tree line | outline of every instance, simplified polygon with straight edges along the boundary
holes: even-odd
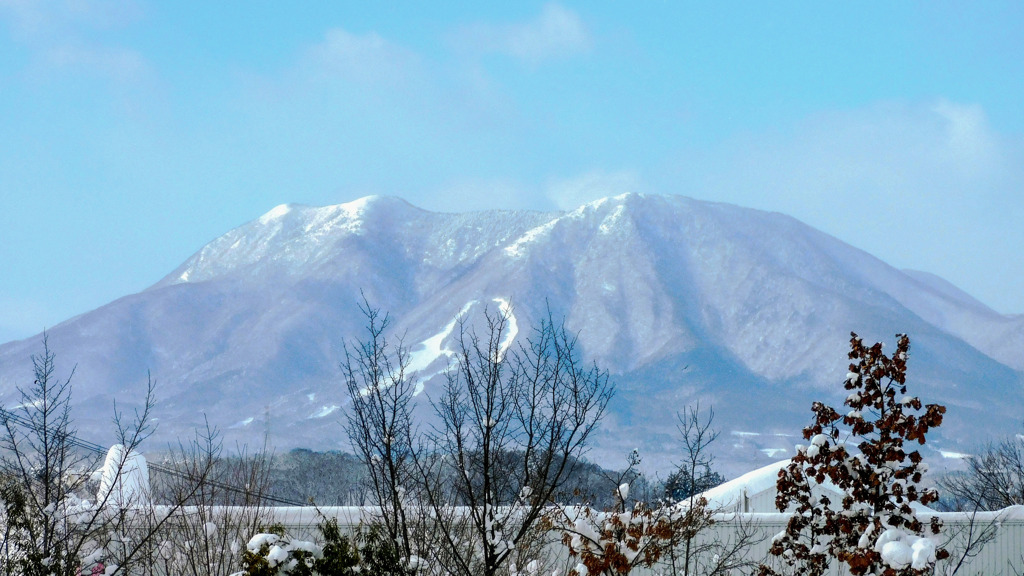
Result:
[[[708,538],[717,512],[699,494],[724,480],[712,467],[713,412],[694,405],[679,412],[679,466],[663,482],[653,483],[639,474],[640,453],[629,454],[626,469],[613,473],[585,460],[591,440],[615,393],[607,371],[581,360],[576,339],[551,312],[519,342],[509,338],[508,311],[486,311],[478,325],[460,317],[455,332],[455,352],[439,392],[415,403],[415,375],[408,372],[410,352],[390,334],[390,316],[363,301],[366,333],[346,344],[340,371],[351,402],[344,428],[354,453],[296,451],[272,457],[263,449],[226,457],[210,425],[153,462],[146,495],[125,486],[141,443],[152,433],[152,380],[142,407],[128,416],[114,409],[118,449],[106,454],[107,481],[91,473],[105,457],[77,440],[71,417],[71,376],[57,379],[54,356],[44,335],[42,354],[33,357],[34,381],[21,390],[17,409],[0,411],[3,434],[0,456],[0,570],[10,574],[248,574],[442,574],[455,576],[552,573],[547,550],[559,545],[571,561],[561,568],[570,575],[627,574],[637,567],[662,567],[668,574],[821,573],[833,562],[845,563],[851,574],[929,575],[951,552],[930,544],[941,523],[922,521],[908,506],[914,502],[970,512],[1024,503],[1024,456],[1020,437],[1004,439],[967,459],[967,470],[938,480],[943,495],[924,484],[922,455],[904,443],[923,443],[929,430],[941,424],[944,407],[924,404],[905,390],[909,339],[900,335],[892,357],[852,336],[846,414],[815,401],[813,424],[803,431],[808,443],[779,475],[779,510],[798,510],[784,533],[773,538],[770,559],[750,559],[745,550],[768,536],[742,524],[732,539]],[[343,534],[334,520],[322,518],[317,541],[297,540],[269,522],[269,505],[306,502],[311,498],[319,503],[369,506],[375,512],[354,535]],[[840,502],[822,502],[810,488],[829,481],[848,495]],[[986,532],[982,526],[973,544],[983,546]]]

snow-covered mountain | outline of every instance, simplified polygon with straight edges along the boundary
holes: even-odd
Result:
[[[634,445],[667,464],[675,448],[675,412],[695,400],[714,407],[721,436],[715,449],[725,467],[736,471],[791,454],[813,398],[841,404],[849,332],[892,343],[898,331],[911,336],[910,386],[927,402],[945,402],[950,411],[932,446],[947,453],[966,452],[991,435],[1019,432],[1024,401],[1024,316],[1002,316],[939,278],[923,272],[902,271],[784,215],[678,197],[629,195],[595,201],[566,214],[501,210],[447,215],[425,211],[396,198],[374,197],[322,208],[283,205],[213,241],[153,287],[57,325],[48,334],[64,370],[75,364],[75,414],[84,437],[104,442],[114,397],[121,403],[139,396],[149,370],[158,382],[159,439],[174,439],[207,417],[225,431],[227,441],[260,441],[267,429],[277,447],[337,448],[346,445],[340,424],[347,401],[338,366],[344,340],[362,336],[361,294],[391,314],[396,332],[411,350],[426,399],[436,389],[456,317],[511,305],[515,329],[522,337],[550,308],[578,333],[583,354],[611,371],[618,390],[594,454],[612,455],[609,466]],[[12,403],[11,385],[31,383],[30,355],[39,351],[39,337],[0,346],[0,389]]]

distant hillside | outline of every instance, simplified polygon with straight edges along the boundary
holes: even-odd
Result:
[[[67,321],[49,330],[50,341],[65,371],[75,364],[75,415],[83,435],[100,442],[109,441],[110,404],[136,401],[149,370],[158,382],[159,441],[173,440],[206,417],[224,429],[228,443],[260,440],[267,428],[278,447],[344,448],[340,424],[347,401],[338,368],[344,339],[361,336],[360,289],[371,302],[389,311],[409,347],[427,398],[445,367],[454,318],[510,305],[520,339],[550,306],[578,335],[583,354],[611,371],[619,389],[593,454],[613,468],[634,445],[667,464],[674,450],[675,411],[696,400],[715,407],[717,425],[723,432],[716,450],[724,468],[738,471],[790,455],[814,398],[840,403],[849,332],[891,343],[897,331],[911,335],[910,385],[924,400],[944,403],[951,409],[934,445],[948,452],[966,452],[989,435],[1018,431],[1024,408],[1024,317],[998,314],[942,280],[925,273],[902,271],[784,215],[672,196],[626,195],[592,202],[566,214],[500,210],[448,215],[424,211],[396,198],[373,197],[325,208],[283,205],[213,241],[153,287]],[[39,337],[0,346],[0,388],[10,406],[12,385],[31,383],[30,355],[39,351]]]

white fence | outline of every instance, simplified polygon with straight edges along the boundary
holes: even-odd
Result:
[[[932,516],[937,516],[943,521],[944,527],[937,540],[952,556],[937,567],[936,574],[947,576],[954,574],[966,576],[1024,575],[1024,506],[1015,506],[1000,511],[972,513],[940,513],[921,515],[925,522]],[[727,541],[743,530],[753,530],[760,534],[756,543],[744,549],[746,559],[757,562],[767,559],[772,537],[784,529],[789,515],[778,513],[732,513],[716,515],[714,524],[698,537],[703,541]],[[307,507],[278,507],[270,509],[272,521],[282,524],[289,533],[302,537],[311,537],[319,518],[317,510]],[[371,507],[325,507],[319,509],[325,516],[336,518],[343,529],[354,531],[362,521],[371,521],[376,509]],[[564,548],[554,541],[548,548],[553,564],[566,565]],[[638,570],[632,574],[644,576],[666,573],[662,570]],[[834,565],[831,574],[842,576],[849,573]],[[980,538],[988,538],[985,542],[976,542]]]

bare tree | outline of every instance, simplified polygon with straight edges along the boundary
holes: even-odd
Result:
[[[77,562],[77,554],[82,543],[72,541],[66,536],[76,528],[66,514],[55,514],[57,506],[73,497],[77,498],[76,492],[83,487],[88,476],[82,473],[95,463],[95,458],[75,451],[67,439],[76,433],[71,426],[71,381],[74,371],[64,380],[56,379],[54,354],[50,351],[47,338],[44,333],[42,355],[32,356],[34,380],[30,388],[18,388],[21,403],[16,409],[20,414],[4,411],[0,412],[0,423],[4,425],[3,453],[0,459],[4,477],[5,527],[2,562],[7,574],[19,569],[31,575],[32,565],[40,565],[47,558],[58,573],[75,568],[65,564]],[[79,473],[72,478],[72,471]]]
[[[103,566],[107,573],[124,573],[136,565],[169,517],[179,510],[184,501],[170,502],[159,516],[153,516],[148,487],[129,479],[134,474],[142,474],[138,447],[151,434],[150,413],[153,406],[153,382],[150,378],[143,403],[130,420],[115,408],[116,445],[107,453],[98,491],[90,473],[97,467],[105,450],[77,438],[71,417],[71,376],[57,379],[55,357],[44,333],[42,354],[32,357],[34,377],[32,386],[18,389],[21,402],[13,411],[0,410],[0,425],[3,429],[0,474],[2,480],[4,542],[0,546],[0,568],[7,572],[27,575],[76,575],[80,570]],[[194,491],[206,478],[206,470],[199,470],[190,485]]]
[[[458,327],[457,359],[448,372],[444,389],[439,397],[431,399],[439,422],[429,437],[429,452],[414,454],[423,486],[422,499],[434,516],[437,556],[431,567],[452,575],[492,576],[511,561],[522,567],[528,559],[521,556],[543,535],[537,527],[547,505],[575,468],[614,391],[606,373],[595,366],[586,368],[578,357],[577,340],[549,315],[524,343],[514,347],[508,333],[509,311],[496,314],[484,311],[485,329],[481,336],[461,318]]]
[[[678,471],[683,475],[689,486],[689,494],[686,501],[689,508],[694,509],[699,503],[700,493],[708,489],[712,477],[711,466],[713,459],[710,446],[718,437],[719,432],[712,428],[714,413],[713,408],[708,410],[707,418],[702,418],[699,402],[676,414],[678,421],[677,428],[681,440],[682,456]],[[689,576],[693,557],[693,541],[698,531],[687,530],[682,546],[683,575]],[[674,548],[671,555],[675,555]],[[706,501],[702,504],[706,506]]]
[[[378,519],[384,527],[386,539],[406,559],[413,558],[413,528],[406,501],[412,496],[407,492],[415,488],[417,478],[412,466],[414,454],[411,403],[413,391],[412,382],[406,373],[410,358],[400,339],[393,347],[385,335],[390,325],[389,316],[372,307],[364,298],[360,308],[366,318],[366,334],[363,340],[345,345],[345,359],[341,366],[352,405],[347,420],[346,431],[357,453],[369,471],[369,482],[380,513]]]
[[[767,535],[758,529],[752,519],[725,512],[711,505],[702,494],[725,480],[719,473],[713,471],[714,455],[711,447],[720,434],[713,426],[714,418],[713,407],[704,412],[698,402],[677,413],[677,430],[679,434],[681,455],[675,475],[675,482],[682,485],[683,491],[676,487],[676,493],[684,493],[681,501],[668,494],[666,504],[685,508],[689,514],[679,528],[675,545],[669,549],[665,558],[670,574],[717,576],[753,569],[760,563],[749,555],[750,548],[766,539]],[[710,528],[721,522],[727,522],[732,531]]]
[[[236,573],[246,541],[270,519],[268,504],[270,457],[265,447],[250,454],[246,447],[239,447],[237,455],[224,458],[218,432],[207,424],[190,442],[181,444],[169,454],[164,464],[152,467],[156,470],[154,500],[158,502],[181,502],[185,504],[160,528],[158,536],[146,552],[147,574],[193,574],[199,576],[225,576]],[[153,520],[158,520],[163,513],[159,506],[154,509]],[[207,479],[196,487],[192,479],[203,476]]]
[[[964,513],[969,519],[967,524],[947,530],[945,547],[950,551],[950,556],[942,565],[937,567],[937,572],[949,576],[956,574],[990,542],[996,537],[1002,515],[978,514],[983,511],[994,511],[1017,505],[1024,504],[1024,436],[1019,435],[1013,438],[1006,438],[996,443],[991,443],[966,459],[967,469],[943,475],[936,483],[943,495],[939,502],[943,508]],[[979,516],[987,518],[982,521]]]
[[[977,454],[966,458],[967,469],[962,472],[947,474],[937,481],[945,496],[943,502],[955,511],[997,510],[1015,505],[1024,505],[1024,435],[1018,435],[986,446]]]

